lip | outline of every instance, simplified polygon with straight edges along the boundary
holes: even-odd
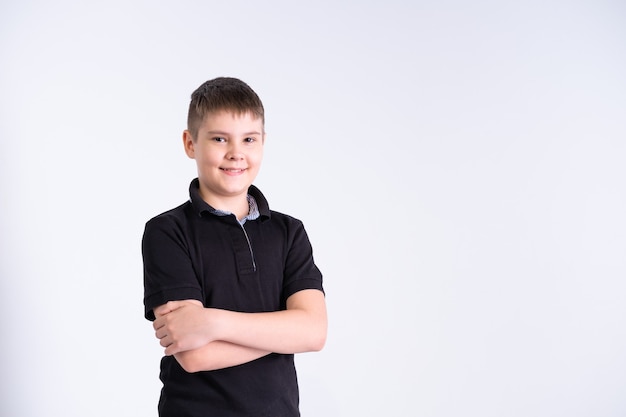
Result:
[[[228,175],[232,175],[234,176],[239,175],[243,173],[248,169],[246,168],[221,168],[219,169],[223,171]]]

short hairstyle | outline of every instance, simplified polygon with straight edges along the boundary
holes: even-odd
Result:
[[[192,93],[189,107],[187,127],[195,141],[197,137],[198,130],[206,115],[210,113],[222,111],[230,111],[237,115],[243,115],[248,113],[261,118],[264,125],[264,107],[258,95],[244,82],[236,78],[226,77],[219,77],[205,82]]]

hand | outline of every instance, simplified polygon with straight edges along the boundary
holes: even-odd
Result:
[[[171,301],[155,310],[157,318],[153,324],[156,336],[160,341],[161,346],[165,347],[165,355],[172,355],[185,351],[196,349],[206,345],[215,340],[212,335],[210,322],[212,317],[211,310],[203,307],[199,302],[185,301]]]

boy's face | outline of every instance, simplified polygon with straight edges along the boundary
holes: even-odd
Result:
[[[257,176],[263,158],[264,128],[262,119],[254,117],[250,112],[240,116],[227,111],[208,114],[200,125],[195,140],[187,129],[183,134],[183,140],[186,153],[191,158],[196,160],[201,195],[205,201],[214,207],[223,209],[231,204],[234,198],[245,197],[249,187]]]

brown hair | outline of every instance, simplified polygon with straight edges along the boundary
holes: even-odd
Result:
[[[219,77],[205,82],[192,93],[188,114],[187,127],[193,139],[195,140],[200,126],[207,114],[226,110],[232,112],[237,115],[242,115],[248,113],[261,118],[264,124],[264,107],[258,95],[244,82],[236,78],[224,77]]]

